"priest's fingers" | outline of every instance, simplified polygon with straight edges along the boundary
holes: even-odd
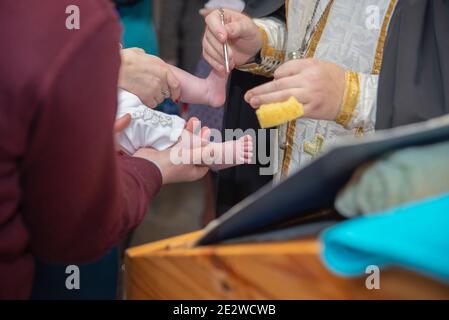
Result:
[[[300,88],[304,86],[302,79],[298,76],[293,76],[295,77],[290,77],[272,81],[252,89],[247,92],[244,97],[246,102],[251,103],[251,101],[254,97],[262,95],[279,91],[282,91],[287,89]],[[254,107],[258,107],[258,105],[251,105]]]
[[[205,48],[204,50],[203,48],[203,56],[205,60],[209,63],[211,67],[219,73],[222,74],[224,74],[225,70],[225,68],[222,62],[209,55]]]
[[[288,100],[292,96],[296,98],[300,103],[305,104],[310,102],[311,98],[309,93],[307,89],[301,88],[297,88],[295,89],[288,89],[269,93],[256,96],[251,99],[250,103],[253,108],[257,108],[261,105],[270,103],[283,102]]]
[[[205,18],[206,25],[206,29],[205,33],[203,37],[203,50],[204,56],[211,66],[220,73],[224,71],[224,60],[223,45],[227,39],[227,32],[225,27],[222,23],[220,14],[218,10],[216,10],[211,13]]]
[[[216,39],[222,44],[224,44],[227,40],[227,32],[225,26],[222,24],[221,17],[219,10],[214,10],[214,11],[210,13],[206,16],[205,21],[207,28]]]
[[[249,33],[249,27],[252,27],[252,25],[249,25],[240,21],[234,21],[236,22],[231,22],[225,25],[226,30],[227,32],[227,36],[229,40],[234,39],[238,39],[242,36],[240,35],[245,35]]]
[[[216,39],[212,34],[211,32],[205,32],[204,36],[204,40],[208,46],[205,46],[209,54],[219,61],[224,62],[224,57],[223,44]]]
[[[275,71],[274,76],[275,79],[279,79],[292,76],[297,75],[304,71],[306,69],[315,64],[317,60],[315,59],[298,59],[294,60],[291,60],[284,63]]]
[[[199,14],[204,17],[206,17],[216,9],[213,8],[203,8],[199,10]]]

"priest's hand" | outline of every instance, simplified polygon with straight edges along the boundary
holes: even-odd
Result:
[[[258,108],[261,104],[286,101],[293,95],[304,106],[304,117],[321,120],[335,120],[341,108],[345,87],[345,70],[335,64],[315,59],[300,59],[289,61],[285,63],[276,70],[273,81],[255,88],[247,92],[244,99],[254,108]]]
[[[221,73],[225,72],[223,44],[228,42],[228,54],[231,69],[244,64],[251,60],[261,49],[262,45],[262,36],[258,27],[251,18],[239,12],[227,9],[224,9],[225,15],[226,25],[222,26],[219,10],[215,10],[208,14],[205,19],[206,25],[206,30],[203,39],[203,56],[214,69]]]
[[[135,48],[121,49],[121,59],[122,61],[120,69],[118,86],[123,89],[133,93],[139,97],[145,105],[151,108],[155,107],[167,98],[171,98],[176,101],[180,96],[180,84],[166,63],[157,57],[146,54],[143,49]]]

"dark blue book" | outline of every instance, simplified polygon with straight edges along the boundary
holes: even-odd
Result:
[[[409,147],[427,145],[449,140],[449,115],[424,122],[377,132],[362,138],[352,138],[335,145],[306,167],[276,186],[268,185],[264,187],[232,208],[222,216],[209,224],[205,230],[205,234],[197,241],[197,245],[204,245],[216,243],[260,233],[273,232],[274,229],[284,229],[296,224],[329,220],[334,221],[339,219],[334,209],[334,202],[338,193],[349,180],[354,172],[360,165],[378,158],[387,153]],[[282,235],[278,233],[274,238],[282,239]],[[304,229],[298,229],[302,234]]]

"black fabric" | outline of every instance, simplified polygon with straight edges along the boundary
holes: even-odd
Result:
[[[224,213],[237,203],[258,190],[263,186],[272,180],[272,176],[262,176],[259,174],[260,164],[253,164],[251,165],[243,165],[224,170],[218,171],[217,184],[217,203],[216,208],[218,216]],[[259,124],[254,109],[244,101],[243,96],[249,89],[267,82],[269,78],[258,76],[248,73],[235,70],[231,75],[227,101],[225,108],[223,131],[223,137],[225,137],[224,129],[242,129],[243,131],[249,129],[260,129]],[[267,145],[265,150],[269,150],[269,139],[267,139]]]
[[[246,6],[245,7],[244,12],[253,18],[259,18],[267,16],[272,14],[282,7],[284,6],[285,0],[246,0],[245,2]]]
[[[377,117],[376,124],[376,129],[384,129],[408,124],[423,121],[449,113],[449,0],[399,0],[390,25],[384,51],[382,68],[379,80]]]
[[[117,6],[128,6],[138,4],[136,3],[143,1],[141,0],[113,0],[113,1],[116,5]]]
[[[272,180],[272,176],[263,176],[259,174],[261,165],[257,164],[239,166],[218,172],[216,183],[216,208],[217,216],[221,215],[245,198],[257,191]],[[260,127],[254,109],[244,101],[244,95],[248,90],[272,80],[272,79],[236,70],[234,70],[229,80],[227,101],[225,107],[225,111],[223,125],[223,136],[225,138],[224,129],[253,129],[258,130]],[[246,1],[246,7],[245,12],[250,16],[254,18],[270,15],[279,19],[285,21],[285,10],[284,1]],[[267,144],[264,150],[271,150],[270,145],[269,132],[266,135]]]

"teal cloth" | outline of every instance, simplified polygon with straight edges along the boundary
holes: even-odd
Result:
[[[322,234],[321,239],[323,246],[322,258],[326,266],[335,273],[345,276],[355,276],[364,275],[367,266],[376,265],[380,268],[395,265],[404,267],[433,277],[449,283],[449,193],[439,197],[397,208],[373,215],[351,219],[327,230]]]
[[[367,215],[393,208],[406,203],[419,201],[432,196],[449,192],[449,141],[426,146],[408,148],[386,155],[374,162],[359,168],[345,188],[339,194],[335,202],[335,206],[338,212],[347,217],[351,217],[359,215]]]
[[[152,8],[152,0],[144,0],[132,5],[119,7],[119,12],[122,24],[124,29],[122,43],[124,48],[138,47],[144,49],[148,54],[157,55],[159,54],[157,37],[152,19],[153,10]]]

